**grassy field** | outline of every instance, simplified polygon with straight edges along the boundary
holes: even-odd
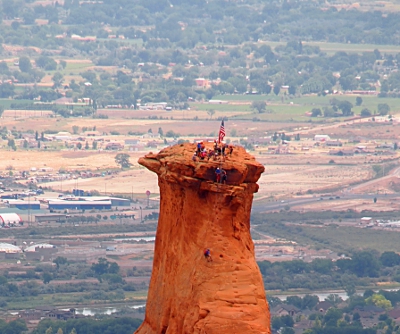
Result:
[[[391,251],[400,252],[400,245],[398,241],[400,234],[389,230],[379,230],[345,226],[338,226],[333,223],[329,226],[316,225],[312,226],[303,224],[300,226],[288,226],[279,224],[269,225],[262,225],[257,228],[264,232],[268,232],[272,235],[283,237],[297,242],[302,245],[315,245],[321,248],[328,248],[334,251],[351,251],[367,249],[374,249],[380,252]]]
[[[4,99],[0,99],[0,106],[4,107],[6,109],[10,109],[11,104],[30,104],[34,102],[30,100],[18,100]]]
[[[90,62],[83,61],[81,62],[67,62],[67,64],[65,70],[64,69],[65,74],[72,72],[79,72],[84,70],[89,67],[94,66],[94,64]]]
[[[41,294],[37,296],[29,296],[29,308],[33,308],[43,306],[49,306],[60,307],[72,305],[86,305],[90,304],[94,307],[96,304],[103,305],[110,302],[109,300],[98,300],[94,301],[89,298],[85,297],[88,293],[72,292],[74,293]],[[125,300],[113,300],[112,302],[113,304],[117,303],[126,302],[127,299],[131,302],[136,301],[141,301],[146,300],[147,296],[147,291],[137,291],[133,292],[125,292]],[[12,310],[18,310],[25,309],[27,305],[26,297],[17,297],[10,301],[7,302],[7,309]]]
[[[380,98],[376,96],[362,96],[363,101],[361,106],[356,106],[356,96],[343,95],[311,96],[294,97],[282,102],[280,96],[271,95],[220,95],[215,97],[215,99],[229,101],[231,104],[218,104],[214,105],[204,104],[194,104],[195,108],[199,110],[206,110],[213,109],[217,111],[243,111],[243,114],[235,116],[236,119],[250,119],[257,118],[263,121],[308,121],[311,119],[304,114],[310,111],[314,108],[318,108],[322,109],[329,106],[331,99],[335,98],[341,101],[350,101],[353,105],[353,112],[358,115],[362,109],[367,108],[373,113],[378,111],[378,104],[385,103],[389,105],[392,114],[400,112],[400,99],[390,98]],[[262,113],[254,112],[251,108],[252,101],[265,101],[267,104],[267,113]],[[236,101],[240,104],[235,104]]]

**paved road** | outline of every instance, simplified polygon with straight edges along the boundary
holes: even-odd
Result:
[[[352,187],[349,189],[344,190],[350,193],[360,188],[367,186],[371,187],[372,186],[376,183],[378,184],[383,181],[391,178],[394,176],[400,178],[400,167],[397,167],[397,168],[391,171],[388,175],[378,178],[368,181]]]

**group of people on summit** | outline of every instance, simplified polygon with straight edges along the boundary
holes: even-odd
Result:
[[[215,161],[225,161],[226,155],[232,156],[233,150],[233,144],[228,145],[224,143],[220,143],[215,140],[214,142],[213,149],[207,149],[205,146],[203,141],[197,143],[196,150],[192,156],[193,161],[199,161],[197,160],[204,161],[206,158],[208,162],[211,159]],[[226,184],[227,180],[227,173],[223,168],[218,167],[215,172],[216,178],[216,182],[219,183]]]
[[[213,161],[220,160],[222,157],[223,161],[227,155],[231,156],[233,151],[233,145],[228,145],[224,143],[218,143],[215,139],[213,149],[206,149],[204,143],[202,142],[198,142],[197,145],[196,151],[193,156],[194,161],[207,159],[208,162],[211,159],[215,160]]]

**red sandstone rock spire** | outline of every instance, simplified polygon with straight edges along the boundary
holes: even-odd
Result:
[[[215,161],[192,161],[193,154],[196,150],[196,145],[188,143],[169,147],[156,154],[149,154],[139,159],[139,163],[157,174],[161,197],[159,222],[156,236],[153,268],[148,295],[145,320],[136,334],[178,334],[183,333],[216,334],[270,334],[270,316],[261,275],[254,256],[254,247],[250,234],[250,212],[254,193],[258,190],[257,181],[265,168],[241,147],[235,147],[232,155],[223,162]],[[215,184],[215,169],[221,167],[228,172],[227,184]],[[202,254],[206,248],[210,249],[213,261],[208,262]]]

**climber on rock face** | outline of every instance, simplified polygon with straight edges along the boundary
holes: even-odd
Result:
[[[226,184],[227,178],[227,172],[224,170],[222,170],[221,175],[222,173],[221,182],[222,184]]]
[[[219,167],[218,166],[215,172],[216,176],[216,182],[219,183],[221,179],[221,171]]]
[[[197,156],[200,156],[202,143],[200,142],[198,142],[197,145],[197,152],[196,150]]]
[[[204,255],[208,262],[211,262],[212,260],[210,252],[210,249],[207,248],[204,252]]]

